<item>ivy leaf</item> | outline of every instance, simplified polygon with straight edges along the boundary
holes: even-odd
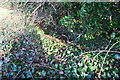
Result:
[[[120,55],[116,54],[114,56],[115,59],[120,59]]]
[[[59,74],[64,74],[64,72],[63,71],[59,71]]]
[[[114,32],[111,34],[111,38],[114,38],[115,37],[115,33]]]
[[[106,67],[105,70],[108,70],[109,68],[110,67]]]
[[[44,76],[46,75],[46,72],[44,70],[40,73]]]
[[[90,71],[92,71],[96,69],[96,67],[94,66],[89,66]]]

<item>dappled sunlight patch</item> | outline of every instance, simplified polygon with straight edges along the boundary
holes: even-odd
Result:
[[[5,15],[9,15],[13,13],[15,11],[4,8],[0,7],[0,15],[4,15],[3,16]]]
[[[15,38],[20,34],[24,33],[23,29],[25,28],[24,23],[25,22],[21,20],[24,19],[19,12],[13,11],[15,10],[11,10],[4,8],[0,7],[0,23],[1,21],[0,26],[0,42],[1,44],[0,45],[2,48],[8,44],[9,44],[11,44],[12,40],[13,42]],[[10,46],[8,46],[10,50],[11,48],[11,46],[9,45]],[[6,50],[5,52],[7,52]],[[16,14],[13,14],[14,13]],[[7,47],[6,48],[7,50]]]
[[[50,55],[55,53],[59,51],[57,50],[59,50],[64,47],[68,47],[67,46],[66,44],[62,42],[62,40],[56,38],[51,36],[52,35],[45,34],[45,32],[43,30],[36,26],[37,34],[39,34],[40,38],[41,39],[44,50]]]
[[[21,19],[25,19],[21,16],[21,14],[15,11],[3,8],[0,7],[0,58],[3,63],[0,62],[1,65],[0,64],[0,67],[5,64],[7,66],[9,66],[9,64],[11,53],[10,53],[13,47],[14,43],[15,42],[19,43],[18,42],[20,41],[17,41],[17,39],[19,35],[24,33],[23,29],[25,28],[24,25],[24,21]],[[8,68],[8,67],[4,67],[6,71]],[[3,72],[6,72],[2,70],[2,73],[4,74]],[[17,52],[18,51],[14,52],[17,53]],[[1,68],[0,70],[1,72]]]
[[[13,79],[22,78],[30,78],[34,79],[39,78],[51,78],[58,79],[56,78],[63,79],[78,79],[82,80],[87,79],[108,79],[120,79],[119,75],[120,65],[119,61],[120,55],[117,53],[120,53],[118,48],[120,40],[116,39],[116,35],[112,33],[112,37],[110,38],[103,37],[101,30],[100,32],[98,27],[105,32],[108,32],[104,34],[105,36],[109,36],[109,31],[103,29],[108,26],[110,25],[105,26],[105,27],[99,26],[99,20],[97,24],[96,20],[100,17],[96,14],[94,14],[93,10],[89,11],[90,10],[88,5],[91,4],[93,5],[89,6],[92,8],[96,8],[98,6],[102,11],[101,6],[105,7],[103,5],[96,5],[96,3],[69,3],[65,3],[68,9],[66,10],[65,6],[62,3],[57,7],[62,6],[58,11],[57,15],[51,15],[56,13],[53,12],[58,9],[55,7],[59,4],[55,3],[53,4],[51,3],[31,3],[27,2],[26,5],[24,3],[20,3],[20,5],[24,4],[24,7],[20,8],[24,15],[24,16],[29,18],[29,14],[31,18],[30,24],[26,19],[26,25],[23,24],[25,19],[18,16],[18,14],[10,13],[12,17],[8,18],[8,20],[6,20],[7,15],[4,19],[2,19],[3,22],[0,27],[1,28],[0,33],[2,35],[0,39],[0,44],[1,52],[2,58],[0,57],[2,61],[3,74],[3,78],[15,78]],[[42,11],[48,12],[46,11],[51,11],[49,17],[50,15],[52,19],[47,19],[45,17],[46,20],[45,24],[41,23],[43,19],[39,19],[38,22],[40,22],[37,26],[34,22],[35,18],[40,18],[42,17],[38,17],[40,12],[44,12]],[[102,15],[103,19],[104,17],[106,22],[110,22],[105,18],[109,18],[109,15],[104,16],[104,14]],[[48,8],[46,5],[53,5],[54,10]],[[87,25],[87,22],[91,22],[89,24],[93,25],[94,26]],[[99,8],[94,11],[96,11],[95,13],[99,12]],[[75,8],[75,13],[74,11],[72,12],[72,8]],[[28,12],[24,13],[24,9],[26,11],[27,8]],[[91,13],[92,14],[88,15],[87,11]],[[78,7],[77,9],[78,5],[82,5],[79,8]],[[67,13],[74,13],[72,14],[66,15],[68,14]],[[60,10],[61,14],[58,14]],[[65,11],[65,14],[61,13]],[[95,21],[91,20],[91,19],[95,19]],[[73,6],[74,7],[70,7],[69,5]],[[40,5],[35,5],[37,4],[42,4]],[[40,16],[44,17],[45,16],[40,15]],[[55,19],[53,17],[58,18],[54,20]],[[84,16],[86,20],[82,20],[84,19]],[[91,17],[90,20],[89,21],[89,17]],[[97,15],[97,17],[95,16],[93,15]],[[108,3],[103,3],[106,4]],[[57,21],[58,23],[56,24]]]

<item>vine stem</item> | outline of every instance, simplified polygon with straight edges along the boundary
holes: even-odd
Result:
[[[98,75],[99,79],[100,78],[103,66],[108,55],[108,54],[113,47],[118,43],[120,42],[120,41],[118,41],[112,45],[107,52],[104,58],[100,71]]]

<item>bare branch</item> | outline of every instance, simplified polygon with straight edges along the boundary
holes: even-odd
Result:
[[[90,51],[82,53],[82,55],[88,53],[94,53],[98,52],[102,53],[105,52],[109,52],[107,51],[109,50],[97,50],[93,51]],[[119,51],[108,51],[114,53],[120,53]]]
[[[105,51],[107,49],[112,41],[112,39],[108,42],[110,43],[106,46]]]
[[[29,16],[27,19],[27,23],[28,22],[31,16],[41,7],[42,7],[42,4],[40,2],[39,6],[37,6],[34,10]]]
[[[108,54],[113,47],[118,43],[120,42],[120,41],[119,41],[115,43],[110,47],[105,56],[100,70],[98,77],[102,76],[101,75],[102,69],[105,62],[106,58],[108,55]]]

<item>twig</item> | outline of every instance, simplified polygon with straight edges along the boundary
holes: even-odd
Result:
[[[110,43],[106,46],[105,50],[108,48],[112,40],[111,38],[109,42]]]
[[[33,12],[31,13],[27,19],[28,21],[32,15],[41,7],[42,7],[42,4],[39,4],[39,6],[35,8]]]
[[[95,57],[94,55],[93,61],[100,53],[107,52],[108,52],[108,50],[103,50],[99,51],[99,52]],[[119,51],[109,51],[110,52],[116,53],[120,53]],[[96,50],[96,52],[97,52],[97,51]]]
[[[27,0],[26,2],[25,0],[24,7],[29,1],[31,0]]]
[[[92,60],[92,64],[94,60],[100,53],[104,52],[103,51],[99,51],[99,53],[95,56],[94,57]]]
[[[34,66],[36,66],[48,68],[56,71],[61,71],[59,70],[46,65],[34,64]]]
[[[83,30],[82,33],[78,34],[78,38],[77,36],[76,40],[82,36],[84,34],[85,30]]]
[[[63,59],[65,56],[65,52],[66,54],[67,49],[63,52],[62,57]]]
[[[102,70],[104,64],[107,56],[110,51],[116,44],[120,42],[120,41],[119,41],[115,43],[110,47],[105,56],[100,70],[98,77],[100,77]]]
[[[17,74],[14,78],[13,80],[17,80],[15,79],[27,68],[31,66],[33,62],[32,62],[26,67],[25,67],[17,73]]]
[[[34,80],[34,78],[31,71],[29,70],[30,73],[33,80]]]
[[[57,10],[56,9],[52,3],[50,3],[54,10],[55,10],[55,14]]]
[[[58,74],[62,74],[61,73],[68,78],[69,77],[65,74],[63,73],[65,72],[62,72],[59,70],[46,65],[35,64],[34,66],[44,67],[50,69],[54,70],[60,73]]]
[[[108,51],[109,50],[97,50],[93,51],[90,51],[82,53],[82,55],[87,53],[91,53],[100,52],[108,52]],[[119,51],[109,51],[109,52],[118,53],[120,53]]]

